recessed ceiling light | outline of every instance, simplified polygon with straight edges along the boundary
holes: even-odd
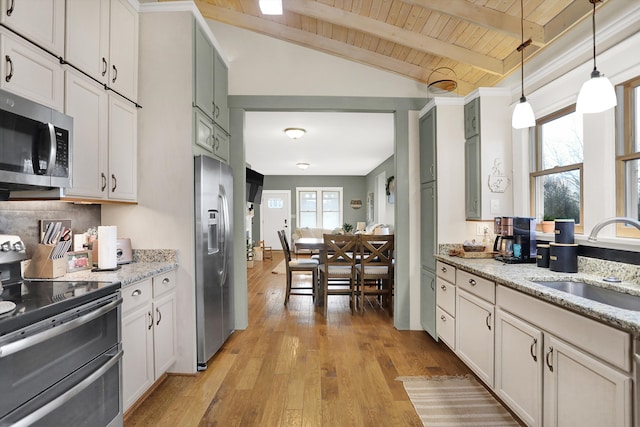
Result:
[[[282,0],[259,0],[259,7],[262,14],[267,15],[283,15]]]
[[[285,134],[292,139],[297,139],[302,137],[306,132],[306,130],[302,128],[287,128],[283,130]]]
[[[310,165],[309,163],[301,162],[297,163],[296,162],[296,166],[300,169],[304,170],[308,168]]]

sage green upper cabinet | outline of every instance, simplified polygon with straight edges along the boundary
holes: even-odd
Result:
[[[195,108],[196,106],[212,119],[214,118],[214,107],[215,103],[214,96],[214,64],[215,50],[209,39],[202,28],[196,23],[194,26],[194,91],[193,99]]]
[[[480,88],[468,95],[473,99],[466,102],[464,110],[465,132],[465,211],[467,220],[491,220],[496,216],[513,215],[512,163],[512,137],[510,99],[510,92],[501,88]]]
[[[465,131],[465,138],[467,139],[471,137],[479,134],[480,130],[480,98],[476,98],[466,103],[464,109]]]
[[[420,179],[421,183],[430,182],[436,180],[436,107],[427,112],[424,116],[420,118]]]
[[[224,61],[218,52],[216,50],[214,61],[214,79],[215,83],[214,90],[214,116],[213,116],[215,123],[228,133],[229,131],[229,119],[228,96],[228,68]]]
[[[67,0],[66,40],[65,57],[66,61],[121,94],[133,100],[137,100],[138,60],[138,14],[126,0]]]
[[[466,140],[465,145],[465,210],[467,219],[481,219],[481,163],[480,137],[477,135]]]
[[[34,1],[2,0],[1,3],[2,10],[0,14],[0,23],[5,25],[33,42],[60,56],[64,54],[65,14],[65,0],[39,0],[36,5]]]

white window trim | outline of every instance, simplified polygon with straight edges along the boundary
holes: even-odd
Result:
[[[322,207],[322,191],[334,191],[339,193],[339,225],[344,223],[343,215],[344,211],[343,196],[343,187],[296,187],[296,220],[297,228],[301,228],[300,221],[300,192],[316,192],[316,199],[318,203],[316,213],[316,224],[321,224],[316,228],[324,228],[322,221],[323,214]]]

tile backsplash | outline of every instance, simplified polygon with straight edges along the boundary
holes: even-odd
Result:
[[[0,203],[0,234],[12,234],[20,236],[26,245],[27,256],[31,257],[33,251],[39,240],[39,223],[41,219],[70,219],[72,223],[72,230],[73,234],[85,232],[89,228],[101,225],[101,205],[93,205],[77,204],[55,201],[5,201]]]

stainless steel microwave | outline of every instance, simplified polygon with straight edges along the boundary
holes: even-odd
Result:
[[[72,181],[72,139],[73,119],[53,109],[4,91],[0,91],[0,200],[7,199],[10,191],[45,189],[71,187]]]

